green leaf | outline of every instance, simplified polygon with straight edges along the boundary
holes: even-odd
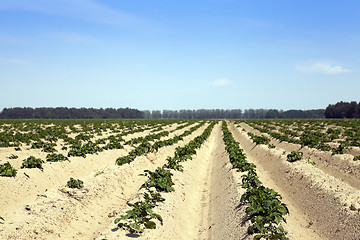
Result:
[[[156,223],[152,221],[148,221],[144,223],[145,227],[149,229],[156,229]]]
[[[275,219],[276,224],[279,224],[281,222],[282,218],[281,216],[276,216]]]
[[[154,214],[155,217],[162,223],[163,222],[163,218],[158,214]]]

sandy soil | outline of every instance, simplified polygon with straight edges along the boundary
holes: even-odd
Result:
[[[138,199],[141,195],[139,188],[146,178],[139,175],[146,169],[152,170],[165,164],[167,156],[173,156],[176,146],[183,146],[195,137],[201,134],[208,124],[200,128],[175,146],[161,148],[159,152],[140,157],[130,164],[118,167],[113,163],[120,154],[125,155],[130,149],[120,150],[113,152],[109,151],[85,158],[75,158],[68,162],[48,164],[43,172],[37,169],[20,170],[16,179],[1,178],[1,204],[0,215],[7,220],[0,224],[0,239],[158,239],[199,239],[203,240],[240,239],[245,240],[253,238],[246,234],[248,225],[243,223],[245,207],[238,204],[244,191],[241,186],[241,173],[232,169],[222,139],[221,122],[214,127],[209,138],[197,152],[193,159],[183,163],[184,172],[173,172],[174,192],[161,194],[166,200],[153,210],[163,217],[164,223],[153,230],[147,230],[140,236],[130,235],[124,230],[118,229],[113,220],[127,210],[126,202]],[[256,163],[258,176],[265,186],[272,188],[281,194],[290,211],[283,226],[288,232],[288,236],[290,240],[306,239],[359,239],[360,225],[360,191],[357,184],[358,164],[343,157],[327,155],[320,151],[303,148],[305,160],[309,157],[316,162],[316,166],[309,164],[304,160],[292,163],[286,162],[286,156],[289,152],[300,149],[297,145],[279,142],[272,139],[275,149],[270,149],[264,145],[256,146],[242,129],[260,134],[246,124],[238,128],[229,122],[229,128],[246,153],[248,161]],[[70,176],[82,179],[86,187],[80,191],[63,187]],[[20,171],[26,171],[27,177]],[[350,173],[344,169],[352,169]]]

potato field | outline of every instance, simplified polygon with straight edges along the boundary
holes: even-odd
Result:
[[[0,120],[0,239],[187,239],[227,239],[360,239],[360,120],[247,120],[238,120]]]

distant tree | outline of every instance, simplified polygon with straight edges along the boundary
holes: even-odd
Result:
[[[84,108],[77,109],[77,108],[21,108],[15,107],[17,108],[4,108],[0,113],[0,118],[5,119],[29,119],[33,118],[38,119],[82,119],[105,118],[144,118],[144,113],[136,109],[122,108],[117,109],[111,108],[104,109]]]
[[[269,119],[278,118],[279,118],[280,114],[279,116],[279,111],[275,109],[271,109],[267,111],[265,115],[265,118]]]
[[[328,118],[360,118],[360,101],[358,105],[355,101],[349,102],[351,103],[340,101],[334,105],[330,104],[328,106],[325,110],[325,117]]]

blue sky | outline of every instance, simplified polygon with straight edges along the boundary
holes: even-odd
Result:
[[[360,101],[360,1],[356,0],[199,0],[123,0],[119,1],[111,0],[0,0],[0,82],[1,86],[0,109],[7,107],[76,107],[113,108],[128,107],[144,110],[220,108],[227,109],[272,108],[285,110],[326,108],[328,104],[340,101]]]

